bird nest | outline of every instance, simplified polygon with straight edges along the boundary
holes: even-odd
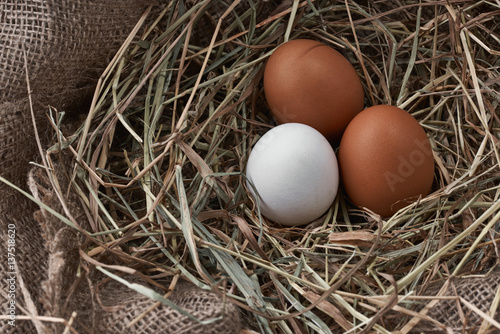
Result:
[[[149,26],[141,20],[102,74],[85,118],[66,127],[59,111],[51,110],[55,143],[48,151],[49,164],[58,160],[63,148],[72,160],[65,172],[86,210],[89,223],[84,251],[101,272],[115,279],[134,271],[152,279],[181,276],[200,287],[217,291],[242,309],[248,331],[271,333],[408,332],[431,317],[431,313],[418,311],[439,301],[439,288],[431,298],[424,293],[426,287],[460,277],[486,277],[497,267],[500,220],[499,89],[500,46],[499,23],[500,4],[490,1],[305,1],[174,1],[161,10],[146,12],[143,19],[154,16]],[[395,105],[409,112],[424,127],[433,148],[435,173],[431,194],[386,218],[351,204],[341,189],[327,213],[307,226],[283,227],[262,218],[246,187],[245,164],[256,140],[275,125],[263,94],[262,79],[265,62],[279,44],[297,38],[316,39],[338,50],[353,64],[363,82],[366,107],[377,104]],[[494,328],[497,293],[489,296],[496,301],[487,312],[463,308],[464,318],[478,315],[482,329]],[[121,266],[99,265],[101,256],[112,254]],[[60,218],[74,227],[69,217]]]

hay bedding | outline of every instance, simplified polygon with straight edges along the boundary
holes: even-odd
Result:
[[[29,71],[39,132],[33,134],[24,76],[13,76],[10,68],[2,68],[2,156],[2,177],[23,188],[28,174],[30,190],[39,209],[32,218],[33,204],[4,183],[3,187],[2,216],[3,232],[11,221],[18,227],[18,266],[26,287],[20,287],[17,332],[146,333],[167,332],[237,332],[286,333],[401,332],[499,332],[497,268],[500,212],[499,101],[500,3],[492,1],[391,1],[301,1],[222,2],[180,1],[152,11],[141,22],[142,8],[113,5],[109,12],[103,7],[92,18],[123,16],[131,19],[101,26],[124,31],[102,46],[83,45],[71,63],[77,70],[47,83],[44,78],[56,77],[50,57],[35,58],[37,48],[27,50],[29,63],[45,65]],[[326,216],[302,228],[281,228],[261,219],[244,186],[244,166],[252,145],[274,124],[268,113],[260,81],[266,58],[280,42],[301,37],[318,39],[340,50],[354,65],[365,84],[366,106],[384,103],[401,106],[419,120],[432,142],[436,164],[433,193],[386,220],[352,206],[341,193]],[[103,72],[91,102],[77,101],[76,94],[98,78]],[[35,157],[37,138],[46,150],[45,159]],[[83,105],[82,119],[70,115],[75,105]],[[49,168],[35,167],[28,173],[27,161],[35,160]],[[106,32],[101,32],[92,40],[79,36],[77,41],[99,40]],[[2,332],[17,331],[2,321]],[[197,315],[202,324],[189,318],[188,313]],[[2,15],[2,33],[8,24]],[[74,25],[89,28],[85,20]],[[6,10],[12,2],[1,3]]]

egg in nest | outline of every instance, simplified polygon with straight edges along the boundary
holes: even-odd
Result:
[[[327,211],[332,204],[337,194],[339,181],[338,165],[335,153],[327,139],[316,130],[308,125],[296,123],[288,123],[274,127],[263,135],[255,145],[250,154],[246,167],[247,187],[254,201],[264,216],[276,223],[289,226],[306,224],[318,218]]]
[[[299,39],[289,41],[279,46],[269,58],[265,68],[264,77],[264,89],[267,102],[272,114],[278,123],[303,123],[316,129],[332,142],[338,144],[342,134],[349,123],[364,108],[364,91],[359,77],[356,71],[349,61],[341,54],[332,48],[320,42],[307,39]]]
[[[365,207],[383,216],[390,216],[400,209],[426,195],[430,192],[434,177],[434,160],[431,145],[425,131],[416,119],[407,112],[397,107],[386,105],[377,105],[364,110],[351,121],[346,129],[341,141],[338,154],[342,185],[346,193],[353,203],[360,207]]]

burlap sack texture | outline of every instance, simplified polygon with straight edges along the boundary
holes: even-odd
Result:
[[[433,334],[444,333],[450,330],[454,333],[477,333],[481,327],[484,319],[474,310],[464,303],[463,300],[467,303],[471,304],[485,314],[488,314],[493,303],[498,290],[500,286],[500,275],[496,272],[482,277],[471,277],[451,280],[446,289],[441,295],[445,297],[457,297],[457,299],[446,299],[442,298],[425,313],[438,322],[420,321],[413,329],[411,333],[426,333]],[[430,285],[422,295],[429,296],[438,296],[444,284],[440,283]],[[487,330],[483,327],[484,333],[499,333],[500,330],[491,325]],[[500,316],[500,310],[497,309],[492,318],[498,320]],[[426,301],[416,311],[421,311],[428,305],[430,301]]]
[[[42,142],[48,134],[47,125],[44,121],[48,105],[69,110],[78,105],[91,93],[99,74],[148,5],[156,2],[151,0],[136,1],[132,0],[104,1],[37,0],[29,1],[0,0],[0,175],[23,189],[32,191],[35,196],[50,206],[57,207],[58,203],[39,169],[30,172],[29,161],[38,161],[36,144],[27,97],[25,60],[27,64],[37,126]],[[217,295],[181,282],[170,298],[175,303],[188,310],[201,319],[212,319],[224,314],[231,322],[219,322],[203,327],[175,311],[162,306],[154,308],[131,326],[127,325],[156,303],[92,271],[75,278],[80,260],[78,248],[82,238],[45,211],[38,208],[17,192],[0,182],[0,217],[2,242],[5,246],[5,233],[10,223],[16,225],[17,291],[17,315],[51,316],[69,320],[74,310],[77,314],[73,326],[83,332],[108,333],[192,333],[203,332],[238,333],[240,325],[238,311],[233,306],[223,303]],[[477,331],[481,318],[455,301],[445,300],[434,306],[427,314],[456,333]],[[499,285],[498,275],[485,278],[455,279],[455,290],[448,290],[448,294],[461,296],[485,312],[489,309]],[[0,333],[60,333],[66,326],[57,322],[33,320],[16,321],[16,327],[10,327],[4,319],[0,324]],[[7,277],[6,246],[0,248],[1,305],[3,315],[7,314]],[[412,331],[423,333],[441,333],[447,330],[422,321]],[[84,226],[85,220],[75,201],[72,214]],[[442,284],[438,284],[427,291],[425,295],[436,295]],[[459,310],[467,312],[468,323],[463,324]],[[27,188],[29,173],[31,189]]]
[[[57,208],[58,202],[37,168],[29,175],[30,187],[27,186],[31,161],[39,162],[33,122],[34,120],[43,147],[50,133],[46,116],[49,104],[61,110],[74,110],[88,99],[102,71],[149,5],[166,5],[162,0],[103,0],[99,1],[41,0],[1,0],[0,5],[0,175],[25,191],[31,190],[39,200]],[[6,245],[8,226],[15,226],[15,257],[17,266],[13,272],[7,262],[7,247],[0,247],[1,315],[9,315],[8,277],[15,276],[16,316],[31,316],[31,320],[17,319],[14,328],[5,319],[0,322],[0,333],[61,333],[66,326],[53,320],[40,321],[37,317],[48,316],[69,320],[74,311],[77,315],[72,326],[85,332],[106,333],[226,333],[239,332],[239,316],[237,308],[222,303],[218,295],[181,282],[170,299],[200,320],[219,318],[223,313],[230,322],[222,320],[205,326],[160,304],[154,307],[155,301],[114,282],[101,281],[102,277],[91,272],[75,278],[80,261],[78,250],[81,237],[45,211],[38,208],[23,195],[0,181],[0,220],[2,245]],[[85,220],[78,208],[78,203],[73,202],[72,214],[85,227]],[[33,120],[28,99],[27,74],[29,79],[34,116]],[[148,314],[129,326],[130,321],[151,308]],[[98,285],[100,294],[94,294]]]

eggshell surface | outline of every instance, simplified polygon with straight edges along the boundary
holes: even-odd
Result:
[[[249,157],[246,168],[247,186],[256,204],[260,206],[261,214],[276,223],[289,226],[306,224],[318,218],[328,210],[335,198],[338,190],[339,178],[337,159],[333,150],[326,138],[313,128],[304,124],[288,123],[274,127],[262,136],[255,145]]]
[[[343,188],[353,203],[360,207],[365,207],[383,216],[390,216],[400,209],[417,200],[420,196],[425,197],[430,191],[434,177],[434,161],[430,142],[424,130],[415,118],[405,111],[397,107],[385,105],[379,105],[365,109],[352,120],[343,135],[338,154]]]
[[[264,75],[264,89],[267,102],[274,117],[280,124],[292,122],[307,124],[318,130],[329,140],[338,144],[341,136],[348,124],[356,114],[362,111],[364,104],[364,91],[359,77],[356,71],[347,59],[341,54],[332,48],[317,41],[305,39],[298,39],[284,43],[275,50],[267,62]]]

